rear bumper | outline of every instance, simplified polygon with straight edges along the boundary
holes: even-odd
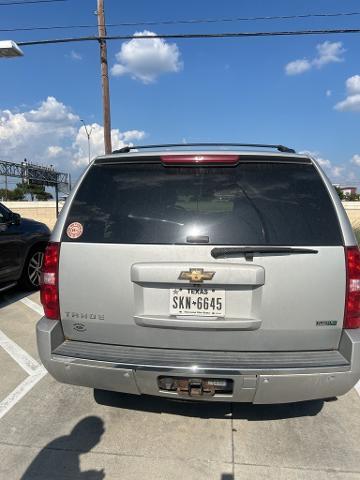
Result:
[[[146,394],[173,398],[177,397],[177,393],[158,390],[158,376],[228,379],[233,381],[233,394],[218,394],[203,399],[214,401],[249,402],[262,404],[292,402],[338,396],[346,393],[356,384],[360,377],[360,330],[344,330],[338,351],[314,352],[207,352],[113,346],[65,340],[60,322],[51,320],[44,317],[37,323],[37,340],[40,357],[46,369],[57,380],[64,383],[134,394]]]

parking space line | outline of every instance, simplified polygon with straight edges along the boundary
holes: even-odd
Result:
[[[21,298],[20,301],[21,302],[30,308],[37,313],[42,316],[44,315],[43,307],[28,298],[24,297],[26,298]]]
[[[33,375],[39,368],[40,364],[35,360],[25,351],[18,345],[8,337],[0,330],[0,346],[25,370],[28,375]]]
[[[28,375],[4,400],[0,401],[0,419],[26,395],[47,373],[46,369],[40,364],[24,350],[0,330],[0,347],[2,347],[25,371]],[[43,308],[35,302],[27,298],[24,298],[19,300],[28,307],[40,315],[43,315]]]
[[[45,369],[42,365],[38,365],[37,370],[32,373],[17,386],[4,400],[0,401],[0,419],[28,393],[45,375],[47,373]]]

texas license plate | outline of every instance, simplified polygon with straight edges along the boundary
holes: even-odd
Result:
[[[177,315],[210,316],[221,317],[225,315],[225,290],[201,288],[176,288],[170,290],[170,315]]]

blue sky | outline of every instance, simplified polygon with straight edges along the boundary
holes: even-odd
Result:
[[[115,75],[111,75],[112,126],[116,146],[126,141],[152,143],[209,141],[283,143],[300,151],[307,150],[317,154],[333,180],[339,183],[360,183],[360,146],[359,138],[360,102],[360,34],[347,35],[203,40],[175,40],[146,47],[144,42],[127,44],[119,41],[108,42],[109,65]],[[58,168],[78,174],[86,163],[86,141],[80,118],[93,127],[92,154],[100,153],[102,120],[98,46],[93,43],[24,47],[24,58],[0,61],[0,158],[20,162],[25,155],[35,162],[56,164]],[[105,0],[107,23],[179,19],[259,16],[348,11],[360,11],[358,1],[242,1],[211,2],[203,0],[178,2],[141,0],[130,2]],[[93,24],[95,28],[23,32],[0,32],[0,39],[12,39],[16,41],[96,34],[96,0],[69,0],[65,2],[23,6],[0,6],[0,29],[33,26]],[[108,28],[108,34],[132,34],[146,30],[159,33],[240,31],[359,27],[360,16],[339,18],[220,23],[212,24]]]

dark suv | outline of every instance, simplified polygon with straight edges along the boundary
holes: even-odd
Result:
[[[18,214],[13,212],[0,203],[0,293],[19,282],[25,289],[34,289],[39,286],[40,278],[40,271],[42,264],[44,250],[50,236],[50,230],[45,224],[29,219],[24,219]]]

